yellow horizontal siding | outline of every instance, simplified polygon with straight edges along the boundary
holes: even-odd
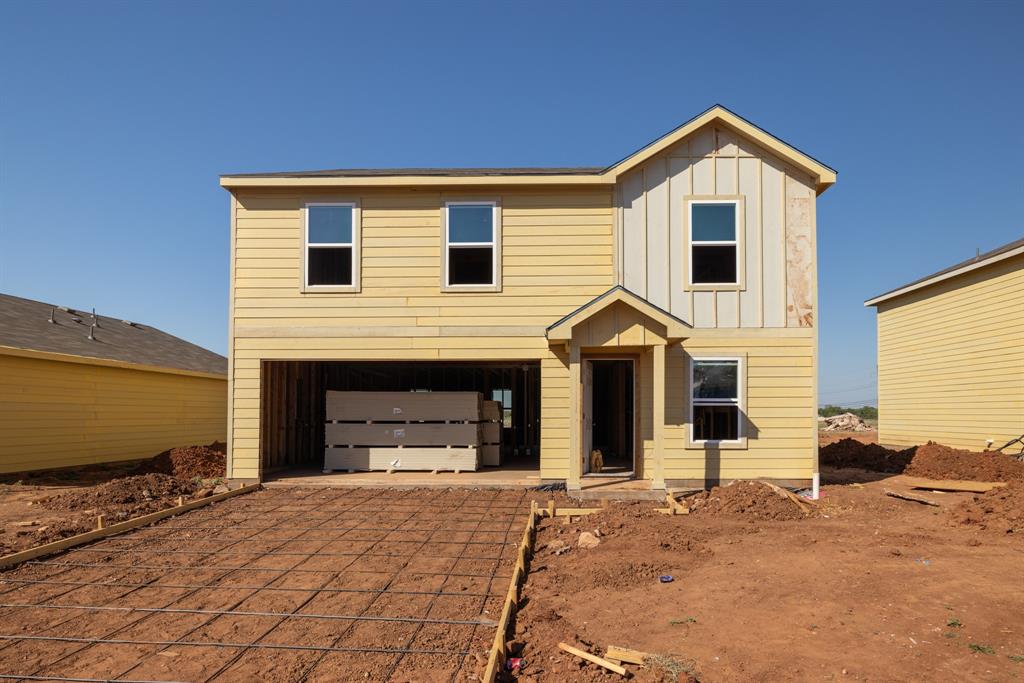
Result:
[[[256,476],[259,466],[259,364],[262,359],[333,360],[533,360],[549,357],[543,328],[614,285],[612,195],[607,188],[568,191],[500,190],[479,197],[500,199],[502,220],[502,291],[498,293],[441,293],[441,208],[448,196],[438,192],[366,191],[358,194],[362,217],[361,293],[354,295],[305,294],[300,291],[302,255],[302,207],[305,201],[323,200],[327,195],[263,192],[241,193],[237,196],[232,293],[233,313],[233,400],[232,443],[234,476]],[[556,401],[543,402],[542,450],[555,450],[556,439],[548,429],[567,422]],[[544,476],[558,477],[566,455],[544,458]],[[542,388],[543,392],[554,388],[550,376]]]
[[[817,428],[813,369],[815,340],[810,329],[805,336],[775,337],[770,329],[761,335],[730,338],[726,336],[700,337],[685,340],[680,347],[670,348],[666,358],[666,438],[665,479],[751,478],[810,479],[814,471]],[[710,453],[699,447],[687,447],[686,423],[689,418],[688,376],[685,353],[740,355],[746,359],[746,387],[747,447],[743,449],[723,449]],[[653,443],[645,444],[645,456],[648,460],[653,452]]]
[[[878,305],[879,439],[886,444],[909,446],[933,440],[958,448],[981,450],[991,442],[998,446],[1024,432],[1024,256],[1017,256]]]
[[[227,421],[227,380],[214,379],[23,357],[0,355],[0,472],[64,467],[149,457],[171,447],[225,440]]]

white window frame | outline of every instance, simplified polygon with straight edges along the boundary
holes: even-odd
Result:
[[[743,290],[745,286],[744,232],[745,220],[743,210],[743,197],[738,195],[713,195],[709,196],[689,196],[685,198],[686,231],[685,236],[686,288],[690,290]],[[695,246],[734,246],[736,260],[735,269],[736,276],[734,282],[705,283],[694,283],[693,278],[693,252]],[[733,240],[695,241],[693,237],[693,205],[730,204],[734,206],[735,231]]]
[[[747,448],[746,423],[746,355],[698,355],[689,357],[687,367],[688,372],[687,393],[688,418],[687,429],[687,446],[695,448],[717,447],[724,448]],[[699,362],[717,362],[737,362],[737,396],[736,400],[724,399],[694,399],[694,378],[695,364]],[[729,440],[699,440],[694,438],[694,408],[699,405],[710,406],[735,406],[737,410],[737,438]]]
[[[301,286],[303,292],[312,293],[354,293],[360,291],[361,236],[361,214],[358,202],[353,200],[305,202],[303,206],[302,257],[302,277]],[[314,285],[309,283],[308,272],[310,248],[329,248],[332,247],[350,247],[352,281],[349,285],[329,284]],[[351,242],[345,243],[309,243],[309,219],[311,207],[349,207],[352,212],[352,229]]]
[[[445,201],[442,211],[442,250],[441,291],[446,292],[493,292],[501,290],[501,203],[495,199],[470,199],[466,200],[452,199]],[[488,242],[462,242],[452,245],[449,240],[450,233],[449,208],[453,206],[490,206],[492,210],[492,240]],[[450,249],[469,248],[490,247],[492,251],[492,277],[490,283],[459,284],[449,284],[449,259]]]

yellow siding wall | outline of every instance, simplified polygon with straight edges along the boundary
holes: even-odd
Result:
[[[817,414],[814,395],[814,352],[816,341],[812,331],[791,330],[785,337],[778,332],[746,336],[698,336],[669,349],[666,360],[666,448],[665,479],[728,479],[764,478],[809,480],[814,471],[817,449]],[[726,449],[710,454],[700,447],[687,447],[685,426],[689,418],[687,403],[689,377],[686,357],[687,353],[745,357],[746,385],[747,448]],[[651,446],[649,432],[645,430],[645,452],[649,460]]]
[[[1024,433],[1024,256],[1017,256],[879,304],[877,319],[878,328],[879,440],[885,444],[908,446],[933,441],[960,448],[982,450],[991,438],[997,447]]]
[[[447,194],[423,190],[365,191],[352,194],[239,192],[235,212],[231,370],[233,374],[232,477],[259,476],[260,359],[378,360],[542,360],[542,392],[567,392],[567,374],[556,373],[543,331],[548,325],[614,285],[611,189],[598,188],[572,191],[520,190]],[[446,199],[499,199],[502,207],[503,289],[501,293],[441,293],[441,209]],[[302,204],[332,199],[357,199],[362,209],[362,292],[357,294],[301,293]],[[558,420],[569,417],[552,399],[543,401],[542,451],[563,443]]]
[[[227,380],[6,355],[0,355],[0,472],[7,472],[73,466],[149,457],[172,447],[225,440],[227,420]]]

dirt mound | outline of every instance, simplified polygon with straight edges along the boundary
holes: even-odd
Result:
[[[1024,481],[1013,481],[1005,487],[1000,487],[976,496],[972,500],[962,503],[950,512],[955,523],[962,525],[976,525],[984,529],[989,529],[1006,533],[1015,533],[1024,534]]]
[[[956,449],[930,442],[917,448],[910,465],[905,469],[905,474],[934,479],[955,479],[979,481],[1006,481],[1024,480],[1024,462],[1017,460],[1014,456],[998,452],[974,452]]]
[[[120,478],[95,486],[80,490],[73,490],[40,499],[37,504],[49,509],[75,512],[89,510],[99,514],[115,511],[115,516],[122,518],[132,517],[151,512],[173,505],[177,496],[190,496],[197,488],[195,484],[164,474],[151,473]]]
[[[765,483],[754,481],[735,481],[727,485],[714,487],[709,491],[700,493],[687,500],[693,514],[737,514],[765,520],[790,520],[801,519],[806,516],[792,500],[783,497]]]
[[[222,442],[214,442],[205,446],[194,446],[178,447],[165,451],[142,463],[135,470],[136,474],[159,473],[166,474],[182,479],[211,479],[224,477],[226,470],[226,448]]]
[[[863,443],[851,438],[845,438],[822,447],[819,451],[820,465],[836,468],[859,468],[877,472],[897,474],[904,472],[914,456],[915,448],[900,450],[892,450],[873,443]]]

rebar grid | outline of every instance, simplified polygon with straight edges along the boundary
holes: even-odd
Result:
[[[152,615],[145,615],[107,634],[105,637],[108,638],[129,628],[135,626]],[[100,641],[100,639],[95,639],[91,641],[79,641],[85,643],[84,647],[72,651],[68,653],[63,653],[58,659],[65,659],[73,655],[79,654],[93,645]],[[170,600],[167,606],[185,598],[192,596],[201,589],[196,589],[185,594],[177,596]],[[143,590],[142,588],[136,588],[114,597],[106,602],[112,602],[123,598],[138,591]],[[41,670],[54,665],[57,661],[49,661],[39,666],[32,674],[38,674]],[[50,629],[63,625],[77,617],[73,616],[55,624],[51,624],[47,626]],[[235,570],[227,569],[221,575],[216,577],[213,581],[218,581],[228,577]],[[272,509],[275,511],[280,510],[293,504],[293,500],[289,500]],[[285,518],[285,520],[304,516],[304,512],[301,510]],[[159,577],[153,579],[147,587],[154,588],[160,588],[159,584],[154,583]],[[35,636],[30,640],[46,640],[46,637]],[[13,638],[7,637],[0,640],[11,640],[16,643],[19,638]],[[218,571],[220,568],[213,566],[206,571]],[[82,549],[76,549],[69,552],[72,556]],[[174,566],[168,565],[163,569],[170,570],[174,570]],[[259,561],[263,557],[257,557],[249,562]],[[310,492],[308,498],[321,491]],[[277,579],[279,577],[274,577],[267,582],[268,584]],[[69,589],[66,593],[77,589]],[[30,638],[20,638],[27,641]],[[66,642],[75,642],[73,641],[63,641]]]
[[[316,655],[301,675],[303,681],[332,653],[371,653],[389,657],[388,679],[397,671],[406,655],[439,655],[457,658],[451,680],[456,679],[479,627],[493,628],[494,622],[481,617],[488,599],[502,596],[492,591],[495,580],[509,580],[501,571],[507,560],[508,538],[517,518],[525,518],[524,492],[516,492],[513,504],[506,504],[510,491],[465,492],[457,499],[454,491],[378,491],[355,498],[353,489],[276,490],[253,504],[241,498],[235,505],[221,504],[215,513],[205,508],[174,519],[180,522],[195,520],[195,524],[161,524],[66,554],[72,561],[32,561],[25,566],[51,573],[41,578],[0,577],[0,583],[9,583],[0,593],[3,597],[29,586],[54,586],[63,589],[34,602],[0,602],[4,615],[32,609],[79,612],[48,626],[45,631],[109,612],[138,613],[142,615],[96,638],[34,634],[0,635],[0,651],[27,641],[75,643],[81,646],[52,659],[42,659],[26,674],[0,673],[0,679],[144,681],[138,675],[156,652],[150,652],[111,678],[70,678],[51,675],[53,666],[99,645],[153,646],[162,651],[172,647],[212,647],[237,650],[203,681],[219,678],[247,654],[262,651],[312,652]],[[295,620],[348,622],[344,630],[327,645],[262,642],[278,628]],[[416,627],[399,647],[347,647],[345,641],[359,622],[392,622]],[[157,614],[190,614],[208,617],[178,637],[164,640],[117,637]],[[226,617],[272,618],[274,624],[244,642],[220,642],[219,638],[194,639],[195,633]],[[472,631],[464,647],[449,649],[413,648],[425,624],[464,626]],[[421,616],[390,616],[367,614],[384,595],[430,596]],[[318,597],[358,592],[371,598],[358,613],[300,612]],[[288,612],[237,609],[247,600],[256,599],[262,590],[309,594]],[[187,609],[173,606],[203,590],[236,590],[244,596],[223,609]],[[131,583],[124,581],[133,571],[200,572],[217,574],[194,583],[158,583],[162,577]],[[474,618],[431,618],[439,599],[466,598],[480,602]],[[184,591],[159,606],[122,607],[109,604],[150,589]],[[95,587],[125,589],[97,604],[56,604],[52,602],[82,588]],[[239,537],[216,536],[217,548],[204,550],[161,549],[171,543],[192,547],[201,539],[187,538],[186,534],[227,531],[252,533]],[[331,585],[340,578],[358,574],[388,576],[383,585],[368,588]],[[442,577],[436,590],[402,590],[394,583],[416,577]],[[446,585],[455,576],[486,580],[485,590],[447,592]],[[417,571],[410,563],[421,557],[450,561],[446,571]],[[319,585],[274,585],[292,575],[322,574]],[[102,559],[138,558],[142,564],[73,561],[93,553],[107,553]],[[65,580],[76,569],[106,569],[93,581]],[[182,556],[188,564],[144,564],[145,556]],[[245,585],[223,585],[226,579],[258,576],[259,572],[275,572],[267,581],[250,581]],[[270,558],[299,558],[290,568],[255,566]],[[241,522],[281,513],[270,526],[224,522],[242,516]],[[363,552],[324,552],[330,544],[360,543]],[[365,558],[393,558],[378,570],[354,567]],[[319,557],[352,559],[322,568],[302,567]],[[291,543],[315,543],[321,546],[309,553],[281,549]],[[463,571],[463,561],[492,564],[491,571]],[[457,546],[457,553],[441,555],[423,551],[432,546]],[[205,565],[207,561],[234,555],[243,557],[241,563]],[[472,551],[490,544],[501,551],[477,557]],[[288,538],[259,537],[265,532],[288,531]],[[443,540],[435,536],[465,533],[465,540]],[[395,496],[416,499],[416,504],[396,504]],[[411,545],[388,552],[377,552],[391,544]],[[397,534],[419,535],[423,538],[388,538]],[[253,542],[266,548],[240,550]],[[479,541],[479,535],[495,536],[495,540]],[[378,538],[360,538],[363,532],[370,532]],[[457,603],[450,615],[461,616]],[[318,532],[331,537],[307,535]]]
[[[108,602],[121,599],[139,590],[149,587],[159,587],[159,585],[154,583],[160,578],[155,576],[153,579],[120,595],[111,598]],[[71,587],[64,591],[59,592],[55,595],[51,595],[50,599],[61,597],[76,590],[79,587]],[[60,626],[77,617],[71,616],[64,620],[49,625],[49,628],[54,628]],[[16,644],[16,643],[6,643],[0,647],[0,655],[3,650]],[[18,587],[14,587],[8,591],[3,591],[0,595],[4,595],[18,589]],[[167,569],[167,566],[157,566],[152,569]],[[34,561],[26,564],[49,564]],[[57,572],[58,575],[70,570],[63,569]],[[103,568],[109,568],[105,565],[97,564],[96,567]],[[284,507],[289,503],[286,503],[275,509],[279,509]],[[115,574],[119,572],[115,571],[110,572],[110,574]],[[223,575],[227,576],[230,572]]]

